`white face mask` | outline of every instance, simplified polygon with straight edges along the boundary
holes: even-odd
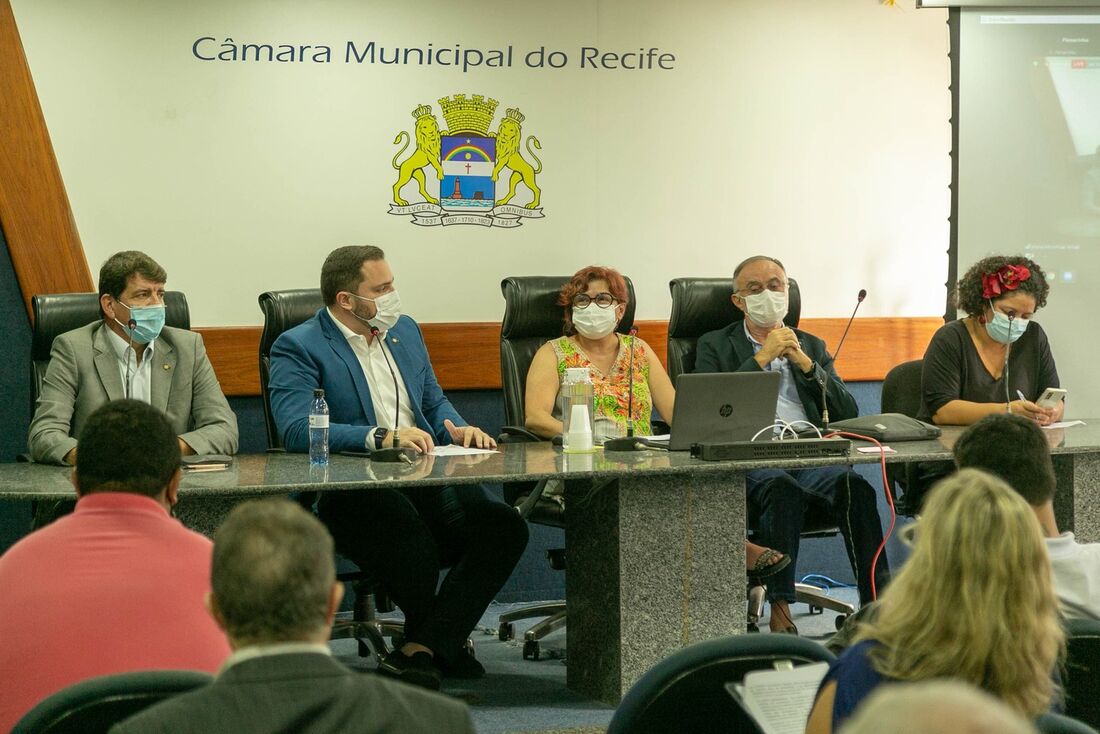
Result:
[[[593,340],[602,338],[612,333],[618,321],[615,307],[601,308],[593,303],[583,309],[573,308],[572,313],[573,324],[579,334],[584,337]]]
[[[763,328],[773,327],[779,325],[788,312],[788,298],[786,292],[766,290],[758,294],[743,297],[747,315],[754,324]]]
[[[400,298],[396,289],[373,299],[350,293],[354,298],[374,303],[377,312],[371,319],[364,319],[353,311],[352,315],[361,321],[384,332],[395,326],[401,315],[401,307]]]

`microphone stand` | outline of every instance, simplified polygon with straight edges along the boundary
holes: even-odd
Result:
[[[1006,399],[1006,413],[1011,414],[1011,407],[1010,376],[1009,365],[1009,359],[1011,348],[1011,342],[1005,344],[1005,354],[1003,372],[1004,387]],[[1013,322],[1015,317],[1014,315],[1009,315],[1009,335],[1011,335]]]
[[[866,297],[867,293],[866,289],[861,289],[857,295],[857,303],[843,333],[833,357],[833,364],[835,365],[846,337],[860,306]],[[829,416],[827,400],[827,395],[828,373],[820,382],[822,395],[822,415],[823,429],[827,430],[829,425]]]
[[[626,437],[612,439],[604,442],[604,451],[636,451],[648,448],[648,446],[634,437],[633,410],[633,365],[635,340],[637,329],[632,327],[629,331],[630,341],[629,350],[628,384],[628,402],[627,433]]]
[[[380,337],[380,330],[372,325],[371,330],[372,337],[379,340],[379,347],[382,352],[387,364],[395,390],[395,414],[393,431],[395,440],[393,447],[386,449],[373,449],[370,453],[371,461],[388,462],[399,462],[412,463],[414,458],[410,455],[411,449],[404,449],[399,447],[397,440],[399,432],[398,427],[400,400],[400,395],[396,375],[383,342]]]

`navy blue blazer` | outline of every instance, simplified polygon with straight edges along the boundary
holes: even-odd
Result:
[[[269,390],[273,415],[285,447],[289,452],[308,452],[308,418],[315,388],[324,388],[330,412],[329,451],[362,451],[369,431],[377,425],[370,389],[358,358],[326,309],[322,308],[311,319],[283,333],[275,342],[271,351]],[[419,326],[409,316],[401,316],[396,325],[385,334],[386,342],[409,396],[417,427],[431,434],[438,445],[452,442],[443,420],[449,419],[458,426],[467,425],[445,396],[436,379]]]
[[[858,408],[855,401],[834,369],[832,357],[828,353],[823,340],[799,329],[794,329],[803,352],[814,361],[814,370],[808,375],[796,368],[792,369],[797,390],[808,419],[819,427],[822,422],[822,383],[827,382],[826,391],[831,422],[858,416]],[[743,321],[737,321],[726,327],[704,334],[697,343],[694,373],[714,372],[763,371],[754,357],[754,345],[746,335]]]

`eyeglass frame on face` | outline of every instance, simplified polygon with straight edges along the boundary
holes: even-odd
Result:
[[[583,310],[593,303],[596,303],[597,307],[602,308],[609,308],[619,304],[618,300],[610,293],[605,291],[598,293],[594,296],[590,296],[586,293],[577,293],[573,298],[571,304],[573,308],[577,308]],[[607,303],[603,304],[599,301],[606,296]]]
[[[766,284],[762,284],[756,281],[751,281],[742,288],[734,292],[735,295],[742,299],[746,296],[758,295],[765,290],[776,292],[787,292],[789,284],[787,279],[772,278]]]

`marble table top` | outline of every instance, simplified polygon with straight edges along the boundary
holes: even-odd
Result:
[[[658,451],[614,452],[599,450],[590,454],[566,454],[548,442],[504,444],[497,453],[468,456],[433,457],[424,455],[411,464],[375,462],[363,457],[333,455],[328,467],[311,467],[305,454],[270,453],[238,456],[226,471],[185,473],[180,492],[182,497],[247,497],[303,491],[365,489],[399,483],[405,486],[533,481],[549,477],[576,479],[617,477],[628,473],[700,475],[758,468],[801,468],[841,464],[878,463],[878,455],[860,453],[855,449],[872,445],[854,440],[848,457],[739,461],[702,461],[685,452]],[[18,501],[74,498],[69,468],[22,463],[0,464],[0,500]],[[950,451],[962,428],[946,427],[939,439],[893,443],[886,460],[891,463],[950,459]],[[1100,419],[1081,426],[1045,431],[1055,454],[1100,453]]]

